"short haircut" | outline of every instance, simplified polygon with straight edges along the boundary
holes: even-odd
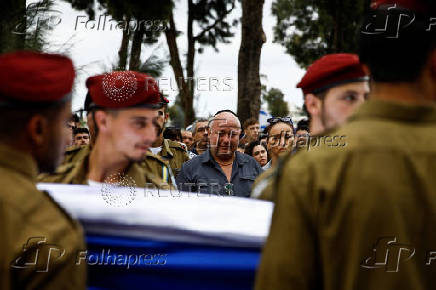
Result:
[[[385,19],[389,16],[401,17],[401,14],[410,15],[410,11],[398,8],[392,9],[381,8],[373,11],[365,17],[360,34],[360,60],[370,68],[372,79],[376,82],[414,82],[419,78],[426,63],[430,52],[436,48],[436,28],[430,31],[426,31],[428,27],[427,18],[422,14],[415,13],[416,20],[409,25],[400,28],[396,25],[388,25],[387,30],[381,33],[367,33],[365,29],[375,19]],[[428,1],[429,5],[433,5],[433,9],[428,11],[435,11],[436,4],[429,4],[433,1]]]
[[[205,118],[199,118],[193,123],[192,128],[192,134],[194,135],[196,134],[197,126],[199,122],[209,122],[209,120]]]
[[[88,128],[80,127],[76,128],[73,129],[73,134],[74,136],[78,134],[88,134],[89,136],[89,132]]]
[[[172,127],[166,127],[163,133],[163,137],[164,139],[168,139],[174,141],[182,141],[182,137],[180,128]]]
[[[297,123],[297,127],[296,131],[303,130],[305,130],[309,132],[309,121],[307,119],[303,119],[301,120]]]
[[[253,141],[248,144],[245,148],[245,152],[244,153],[248,155],[253,156],[253,151],[256,146],[260,146],[259,145],[264,147],[267,152],[267,148],[258,140],[255,141]]]
[[[243,124],[243,128],[244,130],[248,128],[248,127],[259,123],[259,121],[255,118],[250,118],[246,120],[245,120]]]

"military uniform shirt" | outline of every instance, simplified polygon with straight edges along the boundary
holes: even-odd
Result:
[[[334,133],[345,137],[346,145],[338,148],[325,146],[313,147],[310,152],[301,152],[290,158],[278,172],[277,196],[269,236],[264,247],[256,281],[256,290],[270,289],[279,290],[285,289],[364,290],[371,289],[422,290],[435,289],[436,261],[429,261],[429,253],[436,250],[436,106],[409,106],[378,100],[370,100],[361,106],[356,113],[345,126]]]
[[[47,193],[38,191],[35,185],[37,174],[37,168],[36,163],[31,156],[17,151],[4,145],[0,145],[0,263],[0,289],[85,289],[86,279],[86,262],[76,265],[76,259],[79,251],[86,251],[82,227],[66,213]],[[50,260],[47,259],[50,252]]]

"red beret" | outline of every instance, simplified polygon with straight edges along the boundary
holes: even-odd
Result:
[[[378,8],[382,5],[391,5],[395,4],[400,7],[408,9],[414,11],[423,13],[427,13],[429,8],[430,8],[428,4],[425,0],[372,0],[371,4],[371,8],[373,9],[377,9]]]
[[[92,101],[91,108],[96,107],[116,109],[139,106],[154,108],[160,108],[162,104],[161,94],[156,81],[151,76],[133,71],[116,71],[91,77],[87,79],[86,84]]]
[[[3,105],[15,105],[19,106],[28,103],[51,103],[60,101],[69,96],[73,85],[75,74],[74,68],[71,60],[65,56],[25,51],[17,52],[0,55],[0,103]]]
[[[368,74],[364,67],[360,62],[358,56],[354,54],[330,54],[324,56],[312,64],[308,69],[301,81],[297,84],[297,88],[301,88],[304,94],[313,93],[318,93],[324,90],[344,83],[369,80]]]

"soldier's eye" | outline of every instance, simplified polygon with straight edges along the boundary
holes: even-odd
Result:
[[[344,96],[343,99],[343,100],[353,102],[357,100],[358,99],[356,95],[352,94],[348,94]]]

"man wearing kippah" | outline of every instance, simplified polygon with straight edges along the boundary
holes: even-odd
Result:
[[[67,124],[71,116],[71,92],[75,76],[73,65],[70,59],[59,55],[28,52],[17,52],[0,55],[0,215],[0,289],[85,289],[86,279],[86,265],[76,265],[77,252],[86,250],[81,226],[74,220],[45,192],[38,191],[35,185],[38,172],[52,172],[60,162],[63,151],[69,138]]]
[[[359,56],[352,54],[332,54],[326,55],[313,63],[308,69],[302,80],[298,83],[297,87],[302,89],[304,97],[304,108],[307,112],[309,118],[310,134],[315,135],[320,134],[326,130],[335,128],[343,124],[348,118],[367,98],[369,93],[368,74],[364,67],[359,61]]]
[[[309,152],[302,151],[283,162],[273,187],[276,191],[275,206],[268,238],[264,246],[256,280],[256,290],[271,289],[328,289],[343,290],[347,289],[424,290],[435,288],[436,266],[436,104],[436,28],[432,28],[436,14],[436,2],[432,0],[377,0],[373,5],[360,29],[360,59],[369,69],[371,76],[371,96],[341,128],[330,133],[346,137],[347,145],[342,147],[317,146]]]
[[[55,182],[73,184],[87,184],[112,183],[143,187],[148,187],[152,185],[157,188],[169,188],[168,184],[163,182],[159,177],[150,173],[141,165],[151,145],[155,140],[160,129],[157,123],[157,114],[156,109],[162,107],[161,94],[155,80],[147,75],[132,71],[116,71],[106,74],[94,76],[87,79],[86,84],[91,101],[89,108],[95,133],[95,142],[89,147],[78,161],[65,164],[57,169],[55,173],[51,175],[40,176],[40,182]]]

